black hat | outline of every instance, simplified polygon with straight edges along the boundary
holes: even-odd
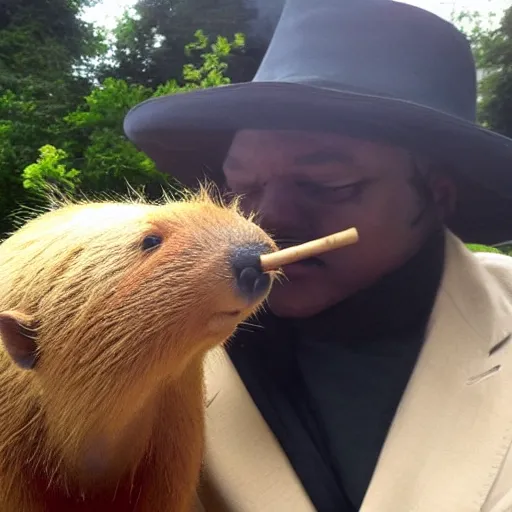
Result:
[[[390,0],[287,0],[267,52],[252,82],[215,87],[150,99],[133,108],[126,117],[124,126],[127,136],[154,161],[158,169],[172,175],[187,185],[192,185],[206,176],[220,181],[222,163],[235,131],[243,129],[284,129],[326,131],[394,143],[426,155],[453,172],[460,182],[460,194],[457,214],[450,227],[463,238],[484,243],[495,243],[512,237],[512,140],[479,126],[476,122],[476,74],[474,61],[468,41],[452,24],[420,8]]]

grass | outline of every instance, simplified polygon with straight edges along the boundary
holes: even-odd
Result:
[[[497,247],[488,246],[481,244],[466,244],[469,250],[473,252],[486,252],[502,254],[512,256],[512,243],[508,243],[506,244],[502,244]]]

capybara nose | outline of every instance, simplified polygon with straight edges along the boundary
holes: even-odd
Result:
[[[268,292],[271,284],[271,279],[269,275],[261,270],[260,255],[270,252],[271,248],[267,245],[262,243],[256,243],[237,247],[232,253],[231,258],[231,262],[235,277],[238,290],[247,300],[256,300]]]

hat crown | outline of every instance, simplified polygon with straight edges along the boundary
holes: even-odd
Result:
[[[473,122],[476,116],[476,73],[474,60],[468,40],[452,24],[425,10],[406,4],[389,0],[287,0],[266,54],[253,82],[283,82],[316,84],[332,89],[358,92],[396,98],[439,110]]]

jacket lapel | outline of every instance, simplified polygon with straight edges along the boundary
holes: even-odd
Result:
[[[205,369],[205,377],[207,393],[205,461],[201,493],[201,498],[207,512],[232,510],[238,512],[269,512],[289,510],[296,512],[314,512],[314,508],[283,451],[259,412],[224,349],[210,352]]]
[[[486,271],[456,238],[448,232],[446,267],[432,315],[427,339],[400,405],[382,451],[360,512],[454,512],[478,512],[484,503],[512,440],[512,343],[506,343],[512,330],[512,309],[510,301],[492,275]]]

